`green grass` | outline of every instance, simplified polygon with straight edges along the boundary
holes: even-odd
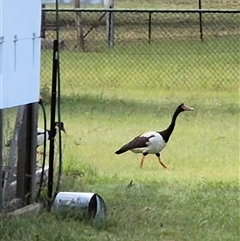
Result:
[[[37,216],[22,218],[0,220],[0,239],[5,241],[16,240],[32,241],[37,240],[85,240],[102,241],[106,240],[121,241],[154,240],[159,241],[208,241],[212,240],[227,241],[239,241],[239,75],[239,48],[235,39],[230,37],[206,41],[202,44],[192,41],[169,41],[149,46],[143,44],[138,46],[132,44],[118,47],[112,51],[103,48],[99,53],[89,51],[85,53],[64,50],[61,54],[62,118],[68,134],[63,136],[63,156],[64,174],[62,180],[61,190],[66,191],[96,192],[102,196],[106,202],[108,210],[108,218],[106,222],[99,225],[67,219],[58,219],[51,213],[44,212]],[[166,148],[162,153],[162,160],[172,171],[166,171],[159,165],[155,156],[147,156],[143,169],[139,168],[140,156],[129,152],[119,156],[114,154],[115,150],[135,136],[143,132],[153,130],[161,130],[167,127],[174,109],[183,102],[195,108],[194,112],[182,113],[178,118],[176,127]],[[51,80],[51,51],[44,50],[42,54],[42,93],[47,105],[47,113],[49,113],[49,88]],[[39,126],[43,125],[41,112],[39,112]],[[133,186],[127,189],[127,185],[133,179]]]
[[[5,222],[6,226],[1,229],[0,237],[4,240],[92,240],[157,240],[190,240],[220,240],[237,241],[239,236],[238,229],[238,213],[232,208],[238,206],[238,188],[232,184],[228,185],[220,183],[205,183],[199,184],[195,189],[187,188],[179,188],[177,184],[168,184],[158,180],[158,183],[145,183],[135,186],[131,190],[127,190],[122,184],[114,187],[108,187],[107,193],[112,193],[112,196],[108,197],[109,213],[109,219],[105,224],[98,226],[93,226],[68,219],[57,220],[52,214],[42,214],[36,218],[32,217],[24,220],[20,219],[16,219],[10,222]]]
[[[144,96],[144,89],[126,98],[122,98],[117,94],[113,96],[106,92],[101,95],[83,95],[80,90],[78,95],[72,96],[63,96],[62,103],[62,118],[67,128],[67,136],[63,135],[64,145],[64,173],[61,190],[97,192],[105,199],[108,209],[108,220],[103,225],[91,225],[86,222],[73,221],[69,218],[59,220],[52,214],[43,213],[36,217],[31,217],[0,221],[0,236],[1,240],[104,240],[196,240],[216,240],[237,241],[239,237],[239,172],[239,119],[239,108],[238,95],[233,92],[218,93],[213,91],[206,94],[199,92],[161,91],[157,96],[155,91],[148,90]],[[162,159],[172,170],[167,172],[158,163],[155,156],[148,156],[142,169],[139,168],[140,157],[131,153],[126,153],[121,156],[116,156],[114,152],[117,148],[136,135],[146,130],[160,130],[166,127],[175,108],[182,101],[194,107],[195,112],[183,113],[179,116],[175,130],[168,145],[162,154]],[[133,186],[129,189],[126,185],[133,179]]]
[[[118,93],[123,96],[126,92],[131,97],[131,93],[142,89],[154,91],[156,96],[159,91],[164,90],[202,90],[206,91],[213,90],[219,91],[236,90],[239,88],[239,66],[240,52],[239,45],[236,38],[224,38],[209,40],[203,43],[196,41],[183,41],[167,40],[160,43],[147,44],[134,42],[117,46],[112,50],[107,48],[100,42],[95,42],[95,46],[99,46],[99,51],[95,52],[90,51],[86,53],[70,50],[63,50],[61,56],[61,75],[63,79],[63,90],[65,94],[76,94],[80,91],[83,93],[92,93],[96,90],[97,93],[103,92]],[[46,50],[42,52],[42,84],[48,84],[51,77],[51,51]]]

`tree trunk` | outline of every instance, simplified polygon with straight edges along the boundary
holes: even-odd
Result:
[[[75,22],[77,33],[77,44],[79,48],[80,51],[82,49],[84,52],[85,50],[85,45],[84,40],[83,29],[81,23],[81,12],[76,12]],[[74,0],[74,7],[76,8],[80,8],[80,0]]]

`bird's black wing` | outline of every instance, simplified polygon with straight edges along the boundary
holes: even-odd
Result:
[[[118,150],[114,153],[119,154],[120,154],[132,149],[139,148],[147,147],[147,143],[148,143],[150,138],[155,136],[153,135],[147,137],[145,136],[138,136],[136,137],[131,141],[123,146]]]

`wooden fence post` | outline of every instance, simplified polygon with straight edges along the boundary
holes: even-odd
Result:
[[[27,118],[26,122],[27,127],[26,136],[26,152],[25,173],[25,194],[27,197],[26,201],[28,203],[26,204],[33,203],[35,197],[36,189],[36,158],[37,136],[37,129],[38,107],[38,103],[31,103],[26,106],[26,110]]]
[[[77,45],[79,46],[80,50],[83,49],[81,50],[85,51],[85,47],[84,38],[83,30],[81,22],[81,12],[76,12],[75,21],[76,28],[77,32],[77,38],[78,42]],[[80,0],[74,0],[74,7],[76,8],[80,8]]]
[[[42,4],[42,14],[41,29],[41,37],[43,38],[47,37],[45,36],[46,24],[46,14],[44,10],[46,5],[44,4]]]
[[[16,197],[21,199],[23,205],[24,204],[25,204],[25,179],[25,172],[26,152],[26,144],[25,146],[26,140],[26,133],[27,127],[26,123],[27,118],[26,111],[26,104],[24,107],[24,112],[22,118],[22,124],[19,128],[18,136],[17,141],[17,170],[16,181],[17,179],[16,188]]]
[[[22,126],[20,128],[20,132],[18,138],[18,152],[17,175],[17,191],[16,189],[17,198],[21,198],[23,205],[27,204],[32,203],[35,195],[35,188],[36,180],[35,182],[36,164],[37,130],[37,113],[38,103],[32,103],[24,106],[24,110]]]

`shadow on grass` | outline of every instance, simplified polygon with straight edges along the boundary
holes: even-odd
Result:
[[[136,114],[145,115],[166,116],[172,115],[175,110],[180,103],[178,97],[174,96],[170,99],[171,98],[162,98],[159,102],[151,100],[132,100],[122,99],[115,97],[108,98],[98,95],[85,94],[83,95],[70,95],[72,96],[63,95],[61,98],[61,107],[63,112],[72,115],[89,112],[109,115],[125,115],[127,116]],[[194,107],[195,111],[193,112],[193,116],[200,112],[210,112],[217,115],[222,113],[235,114],[239,113],[239,107],[237,102],[234,103],[226,98],[218,99],[210,99],[196,98],[195,96],[189,97],[189,96],[182,100],[185,104]],[[49,105],[51,99],[45,99],[45,103]]]

